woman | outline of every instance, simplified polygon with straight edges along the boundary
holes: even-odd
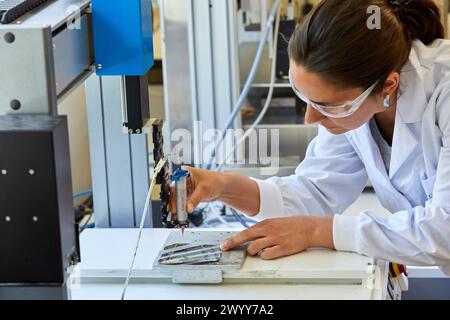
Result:
[[[266,259],[273,259],[298,253],[310,247],[319,247],[354,252],[399,263],[413,265],[437,265],[450,274],[450,41],[442,40],[444,33],[438,8],[432,0],[324,0],[314,9],[306,20],[294,33],[289,46],[291,84],[297,95],[308,104],[306,122],[319,124],[319,135],[309,146],[305,160],[300,164],[294,176],[258,181],[231,174],[223,174],[188,168],[191,173],[191,185],[188,206],[189,213],[201,202],[219,200],[263,221],[222,243],[223,250],[228,250],[249,241],[248,253]],[[359,197],[369,178],[383,206],[393,213],[389,217],[380,217],[369,210],[356,217],[342,216],[342,212]],[[373,5],[380,9],[381,28],[369,28],[367,22],[370,17],[368,8]]]

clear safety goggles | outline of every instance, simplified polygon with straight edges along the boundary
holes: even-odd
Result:
[[[374,84],[370,87],[357,98],[352,101],[348,101],[343,104],[339,105],[322,105],[314,102],[310,100],[301,93],[295,86],[292,80],[291,73],[289,71],[289,78],[290,84],[293,90],[298,97],[307,104],[313,107],[324,115],[331,118],[342,118],[350,116],[354,113],[360,108],[363,103],[369,96],[375,88],[377,86],[378,82]]]

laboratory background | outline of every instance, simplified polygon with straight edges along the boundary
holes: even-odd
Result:
[[[262,180],[293,175],[305,157],[308,146],[318,134],[318,125],[305,123],[306,104],[293,92],[289,78],[288,43],[295,29],[320,1],[310,0],[0,0],[0,299],[149,300],[267,300],[382,300],[450,299],[450,278],[437,267],[399,266],[387,261],[350,252],[311,249],[299,254],[270,261],[246,254],[245,247],[222,253],[220,243],[238,232],[253,226],[260,221],[219,201],[201,204],[189,215],[184,211],[190,175],[185,166],[235,174]],[[367,209],[382,215],[392,214],[379,201],[369,180],[360,197],[343,214],[354,217]],[[448,0],[436,0],[447,36],[450,32]],[[171,193],[175,190],[178,213],[171,212]]]

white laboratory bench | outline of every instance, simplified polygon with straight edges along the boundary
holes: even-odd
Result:
[[[312,300],[316,299],[325,300],[335,299],[342,300],[375,300],[387,298],[387,263],[370,258],[351,253],[322,250],[311,250],[291,257],[270,261],[266,261],[253,257],[247,257],[240,271],[224,275],[224,282],[216,285],[190,284],[173,284],[169,274],[153,270],[152,265],[167,237],[171,231],[164,229],[144,229],[137,255],[132,279],[127,291],[126,299],[140,300],[145,299],[180,300],[184,299],[199,300]],[[137,229],[87,229],[81,235],[81,262],[73,272],[70,283],[71,299],[120,299],[125,279],[132,257],[132,253],[138,233]]]

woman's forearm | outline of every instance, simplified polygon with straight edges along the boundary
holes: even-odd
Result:
[[[234,174],[223,174],[223,189],[219,200],[220,200],[232,207],[237,209],[251,216],[256,215],[260,209],[260,195],[258,186],[256,182],[248,178]]]

